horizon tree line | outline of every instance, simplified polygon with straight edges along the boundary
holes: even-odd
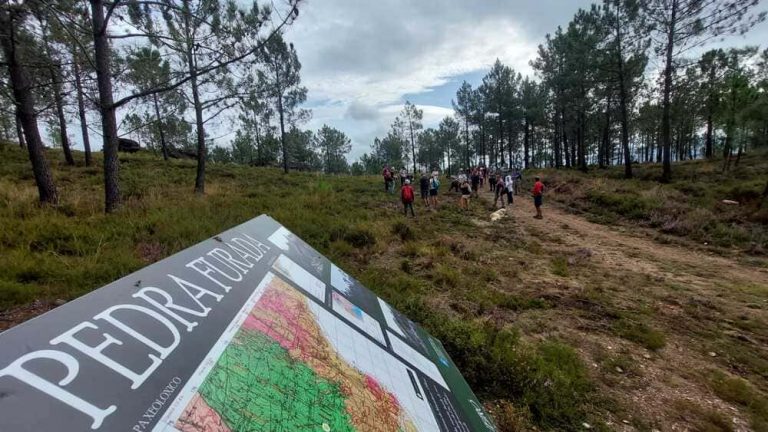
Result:
[[[379,173],[382,165],[422,167],[441,166],[447,173],[475,165],[528,168],[535,167],[572,168],[587,171],[592,166],[624,165],[625,178],[633,177],[633,163],[652,162],[662,163],[661,182],[672,179],[671,162],[722,155],[726,171],[750,147],[768,146],[768,49],[760,51],[755,47],[708,50],[696,59],[689,56],[691,49],[700,49],[710,40],[744,32],[765,19],[765,12],[752,13],[757,0],[605,0],[586,9],[580,9],[565,28],[558,27],[539,47],[537,56],[531,63],[536,76],[525,76],[497,60],[476,88],[465,81],[457,90],[453,105],[455,116],[444,119],[446,126],[417,130],[415,139],[403,133],[403,124],[409,118],[405,110],[395,119],[387,136],[374,141],[370,153],[364,154],[355,165],[357,172]],[[426,161],[418,154],[430,154]]]

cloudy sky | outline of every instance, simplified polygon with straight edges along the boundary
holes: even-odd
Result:
[[[424,110],[424,127],[435,126],[445,115],[452,115],[451,100],[463,79],[476,86],[497,57],[524,75],[532,73],[529,63],[546,33],[554,31],[558,25],[565,26],[580,7],[587,7],[593,2],[586,0],[465,0],[385,0],[371,1],[349,0],[307,0],[301,3],[300,17],[289,30],[286,38],[294,43],[302,63],[302,79],[309,92],[307,107],[313,110],[313,118],[305,127],[315,130],[325,124],[341,129],[352,139],[353,148],[349,157],[352,161],[369,150],[375,136],[384,136],[406,98]],[[740,44],[768,39],[768,27],[763,23],[751,33],[748,40],[731,41]]]

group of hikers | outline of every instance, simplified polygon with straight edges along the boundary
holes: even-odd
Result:
[[[482,166],[478,166],[470,169],[460,170],[459,174],[450,178],[450,187],[449,192],[455,190],[460,193],[459,208],[468,211],[471,197],[478,197],[481,190],[487,182],[490,192],[494,193],[494,205],[496,209],[500,200],[502,208],[512,205],[516,194],[520,193],[523,178],[520,170],[509,171],[505,176],[501,171],[488,169]],[[407,217],[409,211],[415,217],[413,204],[415,200],[414,181],[414,174],[403,168],[399,172],[385,165],[382,172],[385,191],[394,195],[396,178],[399,178],[400,193],[404,213]],[[426,208],[437,209],[438,203],[438,193],[441,184],[438,171],[433,171],[428,176],[427,171],[422,171],[419,180],[419,186],[421,198]],[[538,219],[542,219],[541,208],[543,198],[544,186],[539,176],[534,176],[535,183],[531,191],[533,196],[536,213],[534,217]]]

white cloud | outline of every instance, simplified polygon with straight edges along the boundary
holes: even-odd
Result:
[[[425,93],[459,75],[488,69],[497,58],[523,73],[532,73],[528,61],[535,57],[537,45],[546,31],[553,30],[556,25],[550,18],[545,20],[550,28],[538,28],[532,33],[531,22],[519,22],[519,15],[513,14],[508,1],[488,0],[483,2],[430,0],[397,0],[374,2],[361,2],[354,0],[311,0],[303,4],[299,19],[289,31],[287,37],[297,48],[302,65],[302,80],[309,90],[309,104],[314,112],[313,119],[306,126],[313,129],[325,124],[340,128],[353,139],[353,149],[349,159],[355,159],[369,149],[374,137],[384,135],[394,117],[402,108],[404,95]],[[423,106],[425,127],[435,127],[444,116],[454,114],[450,108],[450,95],[446,95],[442,104]],[[578,6],[574,3],[571,11],[559,14],[566,21]],[[540,4],[541,11],[553,15]],[[516,9],[532,8],[526,4]],[[539,3],[552,3],[553,0],[543,0]]]

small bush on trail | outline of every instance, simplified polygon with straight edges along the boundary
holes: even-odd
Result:
[[[552,273],[558,276],[563,277],[568,277],[569,273],[568,262],[566,258],[562,256],[558,256],[553,258],[551,263],[551,267]]]
[[[375,245],[376,241],[375,235],[369,230],[364,228],[356,228],[349,231],[344,235],[343,239],[348,243],[356,248],[363,248]]]
[[[443,342],[450,355],[472,387],[481,390],[485,395],[506,398],[511,396],[530,410],[530,415],[537,424],[561,430],[572,430],[583,422],[587,415],[584,407],[593,390],[586,368],[577,353],[571,348],[559,342],[551,340],[533,344],[521,342],[516,333],[469,321],[444,319],[435,324],[437,317],[431,317],[427,324],[430,331]]]
[[[672,409],[680,420],[692,423],[697,431],[708,432],[732,432],[734,429],[731,421],[724,415],[714,410],[705,408],[691,401],[684,399],[674,401]]]
[[[623,338],[637,343],[650,350],[657,350],[663,348],[667,342],[665,336],[661,331],[653,329],[645,324],[624,318],[613,324],[613,329],[616,334]]]
[[[393,224],[392,229],[392,233],[396,235],[403,241],[410,241],[415,239],[415,233],[408,224],[402,221],[398,221]]]
[[[758,431],[768,431],[768,399],[763,396],[754,389],[750,383],[743,379],[738,377],[730,377],[721,372],[717,371],[712,374],[710,381],[712,389],[716,395],[725,401],[739,405],[747,409],[751,413],[752,429]]]

